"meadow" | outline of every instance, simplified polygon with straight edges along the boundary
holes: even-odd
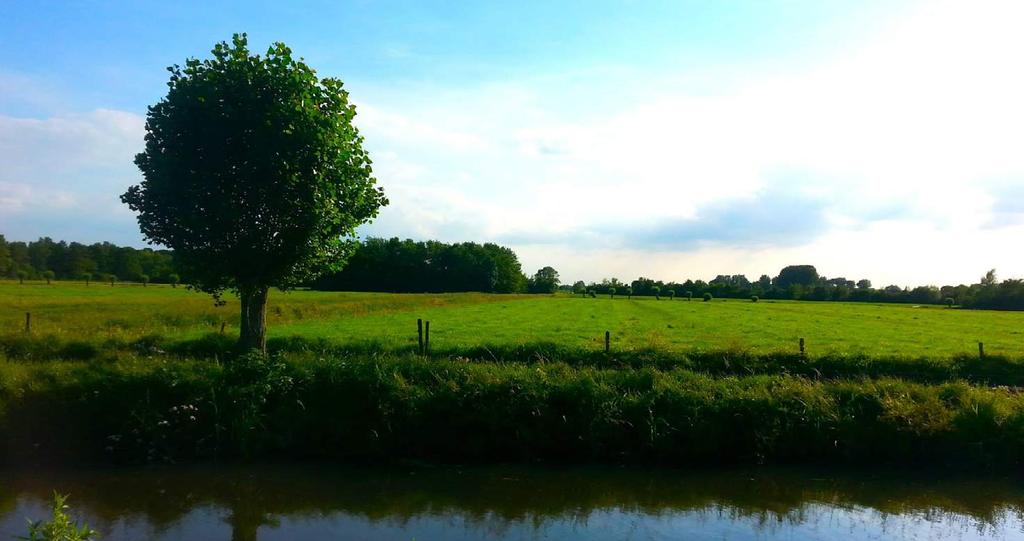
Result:
[[[465,461],[546,460],[656,463],[795,462],[930,464],[988,467],[1019,464],[1024,453],[1024,314],[910,305],[633,298],[466,294],[390,294],[299,291],[272,294],[269,312],[271,356],[240,355],[232,350],[238,317],[235,299],[216,307],[207,295],[169,286],[0,283],[0,464],[50,459],[143,462],[242,457]],[[417,355],[416,318],[431,321],[431,351]],[[604,351],[604,330],[612,332],[610,352]],[[807,355],[798,353],[798,338],[805,338]],[[32,314],[30,332],[25,332],[25,311]]]
[[[431,346],[438,353],[523,348],[535,345],[583,351],[602,351],[605,331],[611,332],[611,347],[618,352],[645,350],[676,353],[726,351],[760,354],[798,351],[799,339],[804,337],[808,356],[834,355],[940,357],[977,354],[978,342],[984,342],[987,354],[1024,358],[1024,313],[953,309],[917,305],[718,299],[708,302],[647,297],[585,298],[574,296],[496,295],[468,293],[440,294],[334,293],[303,290],[271,294],[268,317],[270,339],[299,338],[357,350],[404,352],[416,349],[416,319],[431,321]],[[129,284],[108,285],[65,282],[35,283],[0,282],[0,336],[25,340],[25,312],[32,313],[30,341],[89,343],[97,346],[127,344],[146,338],[172,341],[194,340],[223,331],[227,337],[237,333],[238,302],[228,295],[224,306],[215,306],[209,296],[178,287]]]

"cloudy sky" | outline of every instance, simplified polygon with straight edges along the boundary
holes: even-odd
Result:
[[[785,264],[811,263],[824,275],[903,285],[972,282],[993,266],[1002,277],[1024,277],[1024,31],[1024,3],[856,1],[646,2],[374,2],[345,2],[214,5],[210,3],[7,2],[0,23],[0,231],[10,239],[55,238],[143,245],[133,217],[117,196],[140,179],[131,158],[142,147],[145,110],[165,92],[166,66],[206,54],[214,43],[244,30],[256,50],[283,40],[322,74],[341,77],[360,108],[357,121],[375,161],[375,170],[392,203],[361,235],[491,241],[514,247],[528,272],[550,263],[566,280],[711,278],[720,273],[775,274]]]

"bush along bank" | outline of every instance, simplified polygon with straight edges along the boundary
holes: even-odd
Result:
[[[404,356],[292,357],[243,356],[227,362],[130,360],[89,364],[69,362],[0,363],[0,460],[7,464],[37,461],[159,462],[215,458],[321,458],[345,460],[423,459],[441,461],[501,461],[538,460],[680,464],[804,462],[981,466],[1016,465],[1024,455],[1024,397],[1010,388],[977,387],[961,382],[923,384],[888,378],[817,380],[792,375],[712,376],[681,369],[575,367],[562,363],[478,363]]]

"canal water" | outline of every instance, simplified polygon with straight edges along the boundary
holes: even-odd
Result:
[[[1019,477],[793,469],[693,470],[617,468],[479,467],[340,468],[335,466],[244,465],[131,469],[56,471],[0,471],[0,541],[26,534],[26,520],[44,518],[54,490],[68,494],[73,515],[99,531],[103,540],[419,540],[863,540],[901,539],[934,540],[1024,539],[1024,485]]]

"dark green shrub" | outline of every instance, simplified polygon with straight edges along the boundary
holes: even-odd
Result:
[[[237,358],[226,364],[223,375],[224,390],[226,398],[224,409],[220,412],[232,433],[231,438],[243,454],[248,455],[255,451],[262,433],[268,428],[264,424],[268,406],[275,398],[290,392],[294,383],[288,366],[279,355],[269,355],[253,351]]]
[[[60,347],[58,354],[59,358],[71,360],[89,360],[98,357],[100,352],[96,345],[88,342],[80,341],[72,341],[66,343]]]
[[[169,275],[168,276],[168,280],[172,287],[172,288],[176,288],[177,286],[180,282],[180,276],[177,274],[173,274],[173,273]]]
[[[55,278],[55,274],[53,271],[47,270],[43,272],[42,271],[41,275],[46,281],[47,284],[50,285],[52,280]]]
[[[713,298],[712,294],[709,292],[705,292],[703,295],[703,300],[704,302],[708,302],[712,300]]]
[[[752,295],[750,298],[752,302],[756,302],[755,303],[759,301],[759,297],[756,295]]]

